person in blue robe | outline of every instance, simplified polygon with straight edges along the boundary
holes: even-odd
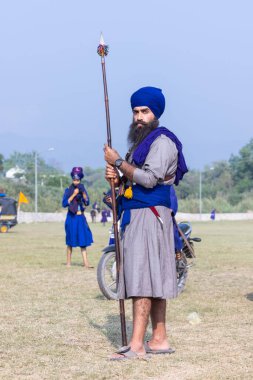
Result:
[[[102,209],[101,215],[102,213],[101,224],[102,222],[104,227],[106,222],[107,224],[107,210],[106,209]]]
[[[75,247],[80,247],[83,260],[83,264],[85,268],[93,268],[89,264],[87,256],[87,252],[86,247],[90,246],[93,242],[93,238],[92,233],[88,225],[86,218],[84,214],[85,207],[90,203],[88,194],[84,186],[81,182],[81,180],[84,176],[83,171],[81,167],[74,167],[71,172],[72,184],[65,190],[62,201],[62,207],[67,208],[68,206],[68,211],[65,223],[66,240],[67,250],[67,266],[71,266],[72,248]]]
[[[212,209],[210,216],[210,219],[214,221],[215,219],[216,213],[216,209]]]

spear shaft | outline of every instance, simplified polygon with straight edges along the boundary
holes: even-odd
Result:
[[[104,56],[108,54],[108,47],[104,44],[102,39],[98,48],[98,53],[101,57],[101,61],[103,78],[104,96],[106,116],[107,134],[107,143],[110,148],[112,147],[111,132],[110,121],[109,102],[106,75],[105,60]],[[113,178],[110,182],[111,190],[112,204],[113,222],[115,242],[116,258],[117,280],[116,278],[117,287],[118,289],[119,277],[119,273],[121,268],[120,251],[118,228],[117,218],[116,201],[115,186]],[[122,345],[127,346],[126,324],[125,319],[125,312],[124,301],[123,299],[119,299],[120,318],[121,326]]]
[[[109,102],[107,87],[106,72],[105,65],[105,61],[104,57],[101,57],[101,61],[103,78],[104,96],[105,106],[106,116],[107,134],[107,142],[109,147],[112,147],[111,143],[111,132],[110,121]]]

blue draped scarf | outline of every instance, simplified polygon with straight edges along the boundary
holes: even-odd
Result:
[[[139,145],[136,149],[133,154],[133,162],[139,167],[143,165],[148,154],[150,149],[151,144],[156,140],[156,138],[163,134],[172,140],[175,144],[178,151],[178,161],[175,180],[175,185],[178,185],[180,180],[182,180],[184,174],[188,172],[188,169],[185,162],[184,156],[182,152],[182,145],[178,138],[175,135],[175,134],[164,127],[158,127],[151,132]]]
[[[164,206],[170,208],[171,206],[170,196],[171,186],[167,185],[157,185],[153,188],[146,188],[142,186],[137,184],[132,187],[133,193],[133,198],[128,200],[125,196],[121,196],[118,204],[118,216],[119,218],[124,210],[123,217],[121,223],[121,227],[123,231],[126,225],[130,223],[131,213],[130,209],[136,209],[147,208],[153,206]]]

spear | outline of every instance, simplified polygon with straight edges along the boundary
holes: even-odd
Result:
[[[104,96],[106,117],[107,133],[107,143],[110,148],[112,147],[111,132],[110,122],[109,101],[108,96],[106,75],[105,60],[105,56],[107,56],[109,51],[108,45],[105,45],[104,38],[101,32],[100,42],[97,51],[98,55],[101,57],[101,61],[103,78]],[[117,287],[118,289],[119,275],[121,262],[120,261],[120,250],[118,229],[116,203],[115,186],[113,178],[110,183],[111,189],[112,204],[113,222],[115,241],[116,257],[117,279],[116,278]],[[124,301],[123,299],[119,299],[120,318],[121,324],[122,345],[127,346],[126,326],[125,317],[125,312]]]

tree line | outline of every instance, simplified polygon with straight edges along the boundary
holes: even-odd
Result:
[[[242,212],[253,211],[253,138],[247,144],[241,148],[238,155],[232,155],[228,161],[218,161],[205,167],[201,172],[193,169],[190,169],[176,190],[179,201],[179,211],[186,212],[198,213],[201,200],[202,212],[209,213],[214,207],[217,212]],[[29,204],[21,206],[24,211],[34,211],[35,183],[35,162],[34,158],[35,152],[27,153],[14,152],[9,158],[5,158],[0,152],[0,188],[6,192],[8,196],[16,198],[21,190],[29,199]],[[61,201],[64,189],[70,185],[71,181],[70,176],[62,171],[46,163],[42,157],[38,156],[38,210],[42,212],[55,212],[61,210]],[[103,208],[102,198],[104,193],[110,188],[107,182],[104,178],[104,168],[95,169],[85,166],[84,169],[85,176],[83,182],[89,194],[92,203],[96,202]],[[23,170],[15,174],[13,179],[9,179],[5,177],[7,170],[17,167]]]
[[[201,173],[195,170],[191,170],[185,175],[184,179],[179,185],[177,193],[180,200],[180,211],[186,210],[189,212],[199,212],[200,185],[202,189],[203,212],[208,212],[214,208],[219,212],[242,212],[253,211],[253,138],[247,144],[241,148],[238,155],[232,155],[228,161],[219,161],[215,162],[211,165],[205,167]]]

